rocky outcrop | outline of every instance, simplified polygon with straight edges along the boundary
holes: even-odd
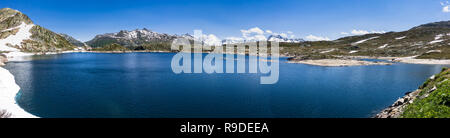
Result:
[[[12,114],[5,110],[0,110],[0,118],[9,118],[13,115]]]
[[[410,104],[414,102],[414,101],[418,96],[421,91],[422,90],[417,90],[413,92],[407,92],[405,96],[399,99],[392,105],[385,109],[380,113],[375,116],[375,118],[399,118],[403,112],[406,107]]]
[[[23,22],[27,24],[31,24],[33,23],[28,16],[27,16],[19,11],[8,8],[2,8],[4,9],[0,9],[0,30],[3,30],[16,27],[22,24]]]
[[[0,66],[4,66],[7,61],[8,61],[6,55],[0,54]]]

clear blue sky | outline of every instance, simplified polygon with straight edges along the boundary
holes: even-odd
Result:
[[[160,33],[176,34],[193,33],[193,29],[200,29],[209,34],[214,34],[221,38],[233,36],[241,37],[240,30],[258,27],[264,30],[271,30],[275,32],[284,32],[291,31],[298,37],[303,38],[309,35],[328,37],[332,39],[342,37],[341,32],[349,32],[355,29],[373,31],[402,31],[421,24],[445,20],[450,20],[450,14],[442,11],[447,1],[435,0],[207,0],[105,0],[1,0],[0,6],[16,9],[28,15],[37,24],[56,32],[66,33],[84,41],[92,39],[95,35],[99,34],[139,28],[147,28]]]

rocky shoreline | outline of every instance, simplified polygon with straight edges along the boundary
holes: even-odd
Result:
[[[320,59],[316,60],[300,60],[296,61],[294,60],[286,62],[288,63],[292,63],[305,64],[318,66],[333,67],[339,67],[354,66],[358,66],[377,65],[392,65],[392,63],[384,62],[378,62],[366,61],[351,59]]]
[[[408,106],[420,100],[424,99],[428,97],[434,92],[438,90],[438,89],[437,85],[448,80],[448,79],[439,78],[435,75],[433,75],[421,86],[416,90],[415,91],[406,93],[403,97],[398,99],[394,104],[383,110],[374,117],[375,118],[400,118],[404,117],[403,114]],[[437,74],[438,76],[443,72],[447,71],[448,73],[448,69],[444,68],[442,72],[439,74]]]
[[[354,57],[334,56],[300,56],[298,57],[293,57],[289,58],[287,63],[305,64],[318,66],[331,67],[337,67],[358,66],[379,65],[390,65],[394,64],[392,62],[382,61],[371,61],[361,60],[365,58]]]
[[[302,57],[291,57],[287,63],[305,64],[318,66],[333,67],[357,66],[378,65],[391,65],[395,63],[417,64],[440,65],[450,65],[450,60],[446,59],[443,60],[439,59],[416,59],[415,56],[411,57],[380,57],[360,56],[335,56],[331,57],[312,59],[302,59]],[[374,59],[387,60],[385,61],[365,61],[360,59]]]
[[[400,118],[404,110],[409,104],[413,103],[415,99],[417,99],[418,96],[421,91],[422,90],[417,90],[413,92],[409,92],[403,97],[398,99],[394,104],[383,110],[374,117],[376,118]]]
[[[345,56],[346,58],[350,58],[367,59],[379,59],[384,60],[401,63],[414,64],[421,64],[438,65],[450,65],[450,59],[419,59],[415,58],[418,56],[402,57],[381,57],[363,56]]]
[[[393,59],[394,62],[398,62],[412,64],[439,64],[443,65],[444,64],[448,65],[450,64],[450,60],[446,59],[448,60],[432,59],[417,59],[416,56],[412,56],[414,57],[404,57]]]

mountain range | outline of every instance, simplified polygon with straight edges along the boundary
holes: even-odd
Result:
[[[93,39],[89,41],[85,42],[90,46],[95,47],[101,47],[107,45],[113,44],[114,43],[127,47],[135,47],[150,43],[158,43],[162,42],[165,43],[169,43],[173,40],[178,37],[178,36],[161,33],[157,33],[152,31],[145,28],[143,29],[138,29],[131,31],[123,30],[119,32],[115,33],[109,33],[98,35]]]
[[[400,32],[377,33],[362,35],[345,37],[331,41],[305,41],[302,39],[293,39],[277,35],[272,35],[267,37],[267,41],[280,42],[280,51],[282,55],[292,56],[313,55],[333,55],[356,56],[377,56],[394,57],[415,56],[419,58],[427,58],[450,59],[450,21],[444,21],[425,24]],[[216,45],[246,42],[242,39],[225,39],[220,42],[208,40],[208,37],[196,38],[189,34],[179,35],[173,35],[155,32],[148,29],[124,30],[114,33],[101,34],[86,42],[82,42],[68,35],[55,33],[51,31],[33,23],[29,17],[19,11],[8,8],[0,9],[0,52],[16,51],[31,52],[55,52],[59,51],[72,50],[77,47],[83,47],[87,45],[94,48],[123,46],[131,50],[159,50],[170,51],[170,45],[172,41],[177,38],[185,38],[192,41],[200,41],[205,44],[210,45]]]
[[[301,45],[313,46],[310,48],[305,49],[291,48],[287,48],[282,51],[297,55],[308,54],[348,55],[355,56],[368,56],[391,57],[400,57],[413,56],[417,58],[449,59],[450,59],[450,21],[441,21],[443,22],[438,22],[421,25],[402,32],[390,32],[379,34],[378,33],[346,37],[331,41],[310,42],[298,43]]]

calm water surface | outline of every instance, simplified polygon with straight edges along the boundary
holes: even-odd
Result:
[[[189,117],[224,118],[236,117],[243,118],[313,118],[370,117],[392,103],[406,92],[415,90],[430,76],[439,72],[443,66],[437,65],[427,65],[397,64],[389,66],[328,67],[322,67],[299,64],[285,64],[281,58],[279,83],[272,85],[259,85],[260,77],[268,75],[257,74],[174,74],[171,69],[172,53],[136,53],[114,54],[72,53],[59,55],[41,56],[32,61],[10,62],[6,66],[14,75],[21,91],[16,100],[22,108],[35,115],[42,117],[124,117],[153,118],[184,118]]]

